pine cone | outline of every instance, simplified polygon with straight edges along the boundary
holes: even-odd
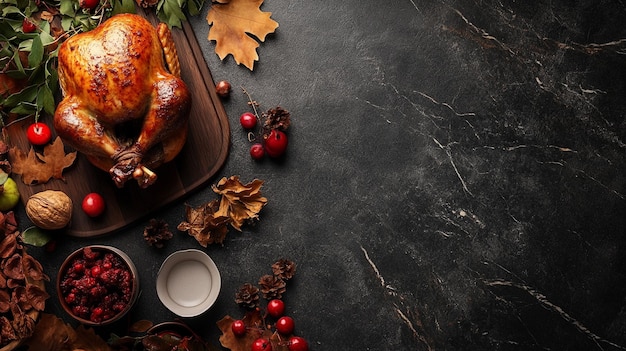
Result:
[[[244,285],[239,288],[235,295],[235,302],[241,306],[246,308],[253,309],[257,308],[259,305],[259,289],[255,286],[249,283],[245,283]]]
[[[269,300],[274,299],[278,299],[282,298],[282,294],[286,291],[286,284],[284,280],[276,276],[272,275],[265,275],[260,278],[259,282],[264,298]]]
[[[285,281],[289,280],[294,276],[296,269],[296,265],[293,261],[285,259],[280,259],[272,265],[273,274],[278,277]]]
[[[161,220],[151,219],[148,226],[144,230],[143,236],[144,238],[150,246],[154,246],[158,248],[162,248],[167,240],[171,239],[173,237],[173,233],[169,230],[169,226],[165,221]]]
[[[290,113],[286,110],[278,106],[277,108],[271,109],[261,115],[265,120],[264,124],[264,128],[267,133],[273,129],[277,129],[283,131],[287,130],[290,125]]]

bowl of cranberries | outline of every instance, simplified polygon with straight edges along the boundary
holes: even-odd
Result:
[[[82,324],[93,326],[100,326],[110,324],[120,319],[131,309],[139,294],[139,282],[137,270],[130,258],[122,251],[114,247],[99,245],[91,245],[79,249],[70,254],[64,261],[59,269],[57,281],[57,290],[60,302],[64,310],[71,316]]]

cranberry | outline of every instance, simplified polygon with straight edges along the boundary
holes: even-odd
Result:
[[[248,129],[253,129],[257,124],[257,119],[255,115],[253,113],[249,112],[245,112],[240,115],[240,123],[243,128]]]
[[[308,342],[303,338],[298,336],[294,336],[289,339],[288,346],[288,350],[291,351],[308,351]]]
[[[97,7],[99,3],[99,0],[79,0],[79,5],[81,8],[91,10]]]
[[[285,133],[279,130],[273,129],[265,139],[265,151],[269,156],[274,158],[279,157],[285,153],[288,143],[288,139]]]
[[[262,159],[265,155],[265,151],[263,145],[259,143],[255,143],[251,146],[250,150],[250,154],[253,159],[258,160]]]
[[[251,349],[253,351],[272,351],[272,347],[271,343],[268,339],[264,338],[257,338],[253,343]]]
[[[27,138],[29,142],[33,145],[37,145],[38,146],[47,144],[51,139],[52,136],[51,131],[47,124],[39,122],[34,123],[30,124],[27,130]]]
[[[270,316],[277,318],[281,317],[284,313],[285,309],[285,306],[283,301],[279,299],[273,299],[268,302],[267,307],[267,311]]]
[[[233,333],[237,336],[242,336],[246,334],[246,330],[247,330],[245,323],[241,320],[236,320],[232,322],[231,328]]]
[[[36,24],[29,18],[24,17],[22,24],[22,29],[24,33],[30,33],[34,32],[37,28]]]
[[[104,212],[105,208],[105,202],[103,197],[97,193],[93,192],[86,195],[83,200],[82,204],[82,208],[85,213],[90,217],[98,217]]]
[[[288,316],[283,316],[278,319],[276,323],[276,328],[278,332],[284,335],[288,335],[293,333],[295,325],[293,318],[292,318]]]

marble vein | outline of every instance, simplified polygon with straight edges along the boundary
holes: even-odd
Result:
[[[548,309],[558,314],[560,317],[573,326],[580,332],[588,337],[597,345],[600,350],[604,350],[601,344],[606,344],[621,350],[626,350],[626,346],[622,346],[605,339],[594,333],[579,321],[573,317],[559,306],[549,301],[547,297],[530,286],[525,284],[521,284],[505,280],[496,279],[492,280],[482,280],[488,286],[503,286],[517,288],[527,293],[543,306]]]

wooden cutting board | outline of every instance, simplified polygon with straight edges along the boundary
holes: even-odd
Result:
[[[65,181],[53,179],[44,184],[34,185],[25,185],[18,175],[13,175],[18,185],[23,205],[32,194],[49,189],[65,191],[73,201],[73,216],[70,224],[64,231],[71,236],[88,237],[110,234],[140,219],[148,219],[151,213],[184,197],[191,192],[207,185],[223,165],[228,154],[230,141],[230,128],[225,110],[215,90],[215,85],[191,26],[186,21],[181,29],[173,28],[172,32],[179,55],[182,77],[192,94],[192,103],[188,138],[182,151],[173,161],[156,169],[157,181],[146,189],[139,188],[135,181],[130,181],[121,189],[117,188],[107,173],[91,165],[84,156],[79,153],[74,165],[64,171]],[[7,127],[10,144],[18,147],[26,153],[31,147],[26,137],[26,129],[34,120],[30,118],[14,123]],[[99,192],[104,198],[107,206],[104,214],[97,218],[90,218],[82,212],[81,203],[84,196],[91,192]],[[158,23],[156,17],[153,13],[139,8],[137,13],[149,19],[154,24]],[[42,121],[52,127],[52,116],[45,116]],[[68,148],[67,152],[74,151]]]

